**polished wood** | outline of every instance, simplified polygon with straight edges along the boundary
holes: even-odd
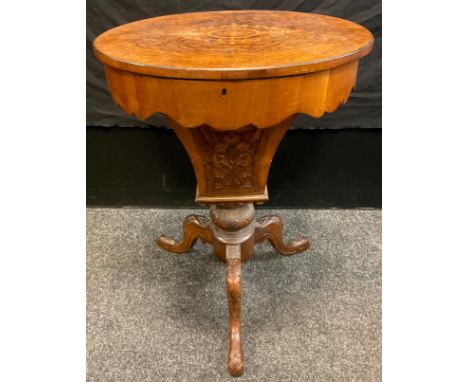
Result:
[[[205,124],[217,130],[236,130],[251,125],[264,129],[278,125],[288,118],[298,113],[303,113],[319,119],[325,112],[334,112],[341,103],[346,102],[355,84],[358,66],[358,61],[354,61],[342,66],[299,76],[264,79],[231,81],[189,80],[156,77],[123,71],[106,65],[106,75],[113,100],[126,112],[141,119],[145,119],[156,113],[161,113],[168,117],[178,125],[188,128],[197,128]]]
[[[266,240],[268,240],[281,255],[288,256],[304,251],[309,248],[309,242],[307,238],[303,237],[298,238],[288,243],[283,243],[283,225],[282,218],[278,215],[268,215],[257,220],[258,225],[255,230],[255,243],[260,243]]]
[[[183,235],[182,240],[178,242],[162,234],[156,241],[156,244],[166,250],[175,253],[183,253],[188,251],[195,243],[199,238],[205,243],[211,243],[213,242],[209,219],[200,215],[193,215],[193,214],[186,217],[183,224]]]
[[[247,203],[243,204],[224,204],[226,205],[219,204],[210,206],[210,216],[211,220],[215,226],[225,231],[234,232],[241,230],[248,226],[254,220],[255,214],[255,210],[252,203]]]
[[[253,125],[249,125],[235,131],[224,131],[216,130],[207,125],[192,129],[185,128],[169,118],[171,125],[186,149],[193,165],[197,180],[197,192],[196,201],[200,203],[216,203],[241,201],[246,202],[250,201],[263,202],[268,200],[266,185],[269,170],[272,159],[278,145],[295,116],[291,116],[278,124],[267,129],[259,129]]]
[[[226,262],[226,286],[229,314],[229,324],[230,322],[229,334],[228,370],[231,375],[236,376],[240,376],[244,370],[244,365],[241,335],[241,260],[237,257],[232,258],[228,258]],[[240,251],[239,245],[232,248],[228,247],[228,251]]]
[[[283,243],[282,234],[283,224],[281,218],[277,215],[269,215],[254,221],[255,211],[252,203],[240,204],[213,204],[210,208],[210,219],[200,215],[190,215],[185,219],[183,227],[183,236],[180,241],[176,241],[163,235],[156,241],[158,245],[171,252],[180,253],[188,251],[198,239],[213,245],[216,256],[221,260],[226,262],[226,287],[229,315],[229,334],[228,371],[232,376],[238,376],[243,373],[244,365],[241,336],[241,262],[245,262],[252,256],[254,245],[268,239],[273,246],[283,255],[290,255],[304,251],[310,246],[307,239],[303,237],[297,239],[287,244]]]
[[[190,157],[197,179],[196,202],[210,205],[210,218],[199,215],[188,215],[183,224],[183,235],[179,242],[163,235],[155,242],[169,252],[182,253],[188,251],[198,239],[211,244],[218,259],[226,263],[226,286],[229,314],[229,336],[228,371],[233,376],[242,375],[244,368],[241,335],[241,264],[253,255],[255,244],[268,240],[282,255],[288,256],[309,249],[309,242],[304,236],[287,243],[283,241],[283,223],[279,215],[269,215],[256,220],[253,204],[268,201],[267,178],[271,162],[279,143],[297,114],[304,113],[317,118],[328,112],[333,112],[341,103],[346,102],[355,84],[359,60],[372,49],[373,37],[366,29],[354,23],[329,16],[281,11],[221,11],[173,15],[143,20],[112,29],[98,37],[94,43],[95,54],[104,64],[109,88],[114,101],[126,112],[144,120],[156,112],[165,115]]]
[[[367,54],[372,49],[373,37],[368,30],[353,22],[330,16],[307,13],[282,11],[249,10],[247,11],[219,11],[178,14],[142,20],[111,29],[97,38],[94,43],[94,50],[99,59],[106,65],[131,72],[153,76],[188,79],[242,79],[284,77],[330,69],[356,60]]]
[[[161,234],[156,243],[168,252],[181,253],[188,251],[198,239],[213,245],[215,255],[222,261],[226,262],[226,288],[229,316],[229,337],[228,370],[231,375],[238,376],[242,374],[244,369],[244,363],[241,336],[241,263],[247,261],[253,254],[253,250],[256,243],[260,243],[268,239],[273,246],[283,255],[290,255],[304,251],[309,247],[309,242],[305,237],[301,237],[287,244],[283,243],[282,234],[283,224],[281,218],[277,215],[269,215],[255,220],[255,210],[252,203],[229,203],[225,204],[211,204],[210,209],[210,218],[199,215],[190,215],[185,218],[183,226],[183,237],[178,242]]]

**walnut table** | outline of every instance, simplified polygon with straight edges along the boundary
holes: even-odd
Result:
[[[308,249],[309,241],[303,237],[285,244],[282,237],[283,222],[278,215],[270,215],[256,220],[253,204],[268,201],[266,182],[271,161],[279,143],[297,113],[304,113],[317,118],[328,112],[333,112],[341,103],[346,102],[355,83],[359,59],[372,50],[373,38],[369,31],[357,24],[341,19],[322,15],[280,11],[221,11],[171,15],[142,20],[111,29],[98,37],[94,43],[95,54],[104,65],[109,88],[115,102],[125,111],[143,120],[155,113],[163,113],[187,151],[197,178],[196,202],[209,206],[210,218],[198,215],[188,215],[183,224],[183,237],[179,242],[162,235],[156,243],[170,252],[181,253],[189,250],[197,239],[212,244],[216,256],[226,263],[226,284],[230,323],[230,343],[228,355],[228,371],[235,376],[243,374],[244,365],[240,333],[241,277],[241,263],[252,257],[255,244],[267,240],[283,255],[291,255]]]

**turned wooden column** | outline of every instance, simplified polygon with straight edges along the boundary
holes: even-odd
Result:
[[[226,287],[229,318],[229,348],[227,362],[230,375],[239,376],[244,370],[241,334],[241,264],[253,256],[255,244],[268,240],[281,255],[287,256],[307,250],[309,241],[303,237],[284,243],[283,238],[283,223],[279,215],[269,215],[256,219],[254,204],[268,201],[267,181],[270,165],[279,143],[297,114],[302,112],[318,119],[326,112],[333,112],[341,103],[346,102],[355,84],[359,60],[371,51],[373,44],[372,34],[360,25],[334,17],[296,12],[276,11],[220,11],[170,15],[142,20],[111,29],[97,38],[94,43],[95,54],[104,65],[108,85],[114,101],[125,111],[143,120],[155,113],[163,113],[188,153],[197,179],[195,202],[209,207],[210,216],[188,215],[183,222],[183,233],[179,242],[163,234],[156,242],[162,248],[170,252],[181,253],[188,251],[197,240],[211,244],[215,255],[226,264]],[[291,171],[302,172],[299,163]]]

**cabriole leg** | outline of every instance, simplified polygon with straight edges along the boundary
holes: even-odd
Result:
[[[210,219],[200,215],[188,215],[185,219],[183,225],[183,238],[178,242],[162,234],[156,241],[156,244],[167,251],[177,253],[183,253],[189,250],[195,244],[196,240],[200,239],[205,243],[212,243],[212,232],[210,226]]]
[[[241,245],[226,245],[226,285],[229,314],[230,336],[230,340],[228,358],[228,371],[233,376],[241,376],[244,370],[244,366],[241,336],[241,318],[240,314],[241,310]]]
[[[273,246],[275,248],[279,251],[281,255],[288,256],[301,252],[309,248],[309,243],[308,239],[304,237],[300,237],[288,243],[284,243],[283,238],[283,223],[281,217],[277,215],[268,215],[257,220],[257,224],[255,230],[255,243],[260,243],[268,239]]]

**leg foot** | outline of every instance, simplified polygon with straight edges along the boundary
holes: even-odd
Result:
[[[309,242],[307,238],[303,237],[298,238],[288,243],[284,243],[282,238],[283,224],[281,217],[277,215],[268,215],[257,220],[257,226],[255,230],[255,243],[260,243],[268,239],[275,249],[276,248],[282,255],[287,256],[292,255],[306,250],[309,246]]]
[[[241,258],[240,254],[241,250],[240,245],[226,245],[226,285],[229,310],[230,332],[230,342],[228,358],[228,371],[233,376],[241,376],[244,370],[244,365],[241,338],[241,319],[240,315],[241,301]]]
[[[200,215],[188,215],[185,219],[183,225],[183,238],[178,242],[162,234],[156,241],[156,244],[165,250],[176,253],[182,253],[188,251],[195,243],[197,239],[201,239],[205,243],[212,243],[212,232],[210,226],[210,219]]]

